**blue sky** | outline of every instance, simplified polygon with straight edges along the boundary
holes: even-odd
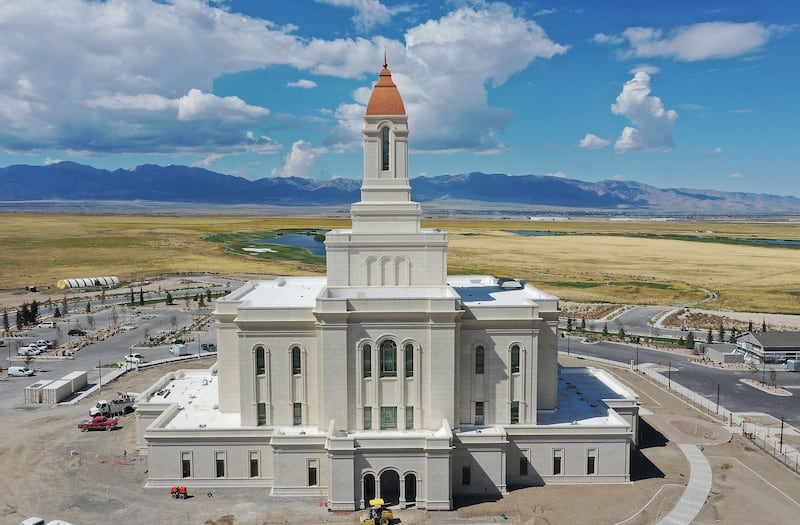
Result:
[[[292,175],[317,178],[362,177],[361,127],[366,102],[386,54],[410,116],[410,176],[453,174],[475,171],[549,175],[589,181],[634,180],[660,187],[700,188],[800,196],[800,102],[800,2],[767,0],[518,2],[378,0],[164,0],[5,0],[0,11],[0,164],[44,164],[68,160],[110,169],[130,168],[143,163],[192,165],[251,179]]]

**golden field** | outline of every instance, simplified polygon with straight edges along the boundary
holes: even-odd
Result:
[[[800,239],[800,224],[792,222],[616,222],[604,220],[545,222],[470,219],[466,220],[425,220],[425,226],[441,228],[449,233],[449,272],[454,273],[482,273],[521,278],[546,291],[571,301],[643,304],[680,304],[697,302],[707,297],[706,289],[719,295],[702,307],[757,312],[800,314],[800,249],[729,243],[737,239]],[[258,260],[225,253],[223,246],[201,239],[209,233],[263,232],[281,228],[348,228],[350,219],[328,219],[309,217],[233,217],[25,214],[1,214],[0,223],[0,289],[12,289],[32,285],[53,287],[58,279],[115,275],[128,282],[169,273],[204,272],[223,274],[322,274],[325,267],[287,262]],[[504,231],[509,229],[546,230],[564,234],[526,237]],[[718,242],[697,242],[684,239],[696,237],[722,239]]]

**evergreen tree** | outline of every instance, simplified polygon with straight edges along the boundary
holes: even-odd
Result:
[[[90,313],[91,311],[91,305],[89,301],[87,301],[86,306],[86,313]]]
[[[106,301],[106,295],[105,288],[104,288],[102,289],[101,290],[101,304],[105,305]]]
[[[199,306],[201,307],[205,306],[204,299],[204,297],[201,293],[199,296]]]
[[[686,342],[685,344],[687,349],[693,349],[694,347],[694,337],[693,332],[689,331],[686,338]]]
[[[708,332],[706,339],[706,343],[709,344],[713,343],[713,335],[711,329],[709,329]]]
[[[211,294],[210,289],[207,289],[206,292],[206,299],[209,304],[212,302],[212,298]]]
[[[586,327],[586,321],[585,317],[582,317],[581,322],[581,330],[584,331],[585,331]]]
[[[609,335],[607,323],[604,323],[602,334],[605,338],[606,337]]]
[[[765,319],[762,319],[762,326],[761,330],[762,332],[766,332],[767,331],[767,327]]]
[[[22,314],[18,309],[15,315],[15,324],[18,331],[22,329],[23,325],[23,319]]]
[[[30,309],[28,303],[24,302],[17,312],[18,326],[19,327],[29,324],[30,313]]]
[[[144,305],[143,289],[140,286],[139,297],[139,305],[142,306]]]
[[[134,306],[135,304],[135,299],[134,292],[133,288],[130,288],[130,306]]]
[[[573,322],[571,317],[568,317],[566,325],[566,330],[569,332],[573,331],[572,330]]]
[[[729,339],[731,343],[735,342],[737,337],[737,330],[735,326],[731,329],[730,339]]]
[[[68,312],[68,304],[67,297],[65,294],[64,297],[62,299],[62,311],[65,316]]]
[[[725,331],[724,326],[722,322],[720,322],[719,328],[718,339],[720,342],[724,342]]]
[[[2,316],[3,322],[3,330],[7,332],[10,328],[8,312],[5,308],[3,311],[3,318]]]
[[[53,314],[55,318],[59,318],[61,317],[61,313],[59,308],[60,307],[56,306]]]
[[[624,340],[626,336],[625,330],[622,326],[619,330],[618,334],[618,338],[622,340]]]
[[[752,333],[753,329],[753,323],[751,319],[748,323],[748,327],[747,331]]]
[[[173,298],[170,292],[168,290],[166,293],[166,301],[165,301],[167,305],[172,305],[173,303]]]
[[[35,324],[38,322],[40,314],[39,313],[39,303],[35,300],[33,300],[30,305],[29,314],[29,324]]]

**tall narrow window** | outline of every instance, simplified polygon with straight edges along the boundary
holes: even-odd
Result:
[[[475,425],[484,425],[484,410],[485,410],[483,401],[476,401],[475,404]]]
[[[515,424],[519,423],[519,401],[512,401],[511,406],[510,423]]]
[[[365,406],[363,409],[363,425],[365,430],[370,430],[372,427],[372,406]]]
[[[396,377],[397,373],[397,350],[395,342],[387,339],[386,341],[382,342],[380,347],[381,369],[381,377]]]
[[[413,377],[414,373],[414,346],[411,344],[406,344],[404,353],[405,363],[405,378]]]
[[[307,476],[308,486],[318,486],[318,464],[317,460],[308,460],[307,467]]]
[[[381,407],[381,430],[390,429],[397,429],[397,407]]]
[[[297,375],[301,374],[302,370],[301,355],[301,350],[298,346],[294,346],[291,351],[292,365],[292,374]]]
[[[256,348],[256,375],[265,375],[265,349],[260,346]]]
[[[553,449],[553,475],[563,475],[563,449]]]
[[[414,429],[414,410],[413,406],[407,406],[405,409],[405,429]]]
[[[595,475],[597,470],[597,448],[588,448],[587,452],[586,475]]]
[[[362,373],[364,378],[368,378],[371,377],[372,371],[372,352],[371,345],[365,344],[362,348]]]
[[[216,477],[219,478],[225,477],[225,451],[215,451],[215,469]]]
[[[267,416],[266,413],[266,403],[261,402],[257,404],[257,422],[258,426],[262,426],[266,425]]]
[[[511,348],[511,372],[516,373],[520,372],[520,347],[517,345],[513,345]]]
[[[462,466],[462,485],[470,485],[471,483],[471,467],[469,466]]]
[[[520,476],[527,476],[528,474],[528,466],[529,462],[527,457],[523,455],[520,459],[519,468],[519,472]]]
[[[484,369],[485,351],[483,346],[477,346],[475,349],[475,374],[484,374]]]
[[[389,170],[389,136],[390,132],[388,127],[384,127],[382,130],[382,146],[381,150],[382,156],[382,170],[384,171]]]
[[[249,451],[249,465],[250,477],[253,478],[259,477],[259,471],[260,455],[258,451]]]
[[[302,403],[293,403],[293,425],[302,425]]]
[[[192,475],[192,452],[181,452],[181,458],[182,478],[190,478]]]

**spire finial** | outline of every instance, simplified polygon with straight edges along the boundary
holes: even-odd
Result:
[[[384,52],[384,63],[383,65],[384,69],[388,69],[387,56],[387,52],[386,47],[385,45]]]

